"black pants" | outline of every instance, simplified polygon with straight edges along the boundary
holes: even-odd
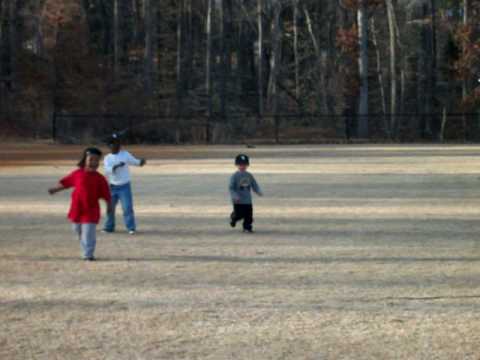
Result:
[[[235,204],[234,209],[231,215],[231,220],[236,223],[237,221],[244,220],[243,223],[243,228],[247,230],[251,230],[252,229],[253,217],[253,208],[251,204]]]

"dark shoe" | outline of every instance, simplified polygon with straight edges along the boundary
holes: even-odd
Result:
[[[86,261],[90,261],[88,262],[92,261],[96,261],[96,258],[92,256],[93,257],[84,257],[83,260]]]
[[[102,233],[114,233],[114,230],[112,230],[102,229]]]
[[[236,222],[234,217],[234,213],[233,212],[230,218],[230,225],[233,229],[236,225]]]
[[[252,228],[244,228],[243,231],[245,233],[253,233],[254,232]]]

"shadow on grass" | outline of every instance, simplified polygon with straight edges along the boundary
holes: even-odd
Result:
[[[354,241],[366,245],[373,243],[378,244],[385,240],[385,245],[400,244],[421,244],[443,241],[451,241],[452,245],[467,241],[472,242],[476,240],[480,228],[477,220],[453,219],[432,220],[362,219],[336,219],[327,218],[318,220],[292,219],[286,220],[279,224],[279,228],[274,228],[271,223],[265,223],[261,220],[257,221],[254,234],[241,234],[241,222],[237,223],[237,228],[233,229],[225,222],[206,223],[196,219],[189,220],[188,227],[183,227],[181,222],[176,228],[161,226],[157,229],[153,229],[150,221],[146,223],[144,228],[140,229],[135,237],[131,237],[123,229],[114,234],[104,234],[104,239],[111,239],[117,235],[130,239],[151,240],[193,239],[206,240],[205,245],[215,240],[228,245],[232,237],[241,237],[248,241],[263,241],[259,245],[269,245],[277,243],[294,245],[308,243],[324,244],[331,243],[333,239],[339,244],[346,241],[350,243]]]
[[[284,264],[309,264],[313,263],[326,264],[344,264],[367,263],[388,264],[407,263],[405,264],[418,263],[469,263],[480,262],[480,257],[408,257],[404,256],[398,257],[345,257],[341,256],[337,257],[332,256],[316,257],[271,257],[260,255],[256,257],[247,256],[243,257],[237,256],[184,255],[164,255],[162,256],[126,257],[114,257],[97,258],[96,262],[88,263],[91,264],[106,262],[173,262],[202,263],[237,263],[252,264],[261,263],[266,264],[270,263],[275,264],[279,263]],[[48,262],[65,261],[82,261],[81,258],[67,257],[33,256],[6,256],[0,257],[3,260],[12,260]]]
[[[399,309],[410,304],[415,304],[414,307],[409,307],[409,311],[422,311],[426,308],[432,309],[438,307],[445,309],[449,308],[458,310],[465,309],[470,310],[480,297],[480,295],[468,295],[409,297],[381,297],[351,298],[328,298],[318,302],[296,303],[273,301],[269,303],[258,303],[254,301],[240,304],[236,303],[226,303],[216,310],[220,312],[231,309],[273,310],[271,309],[314,311],[336,310],[345,311],[359,311],[374,310],[379,308],[384,310],[386,306]],[[197,310],[209,308],[213,305],[208,302],[203,303],[189,301],[171,302],[158,298],[146,301],[129,299],[123,300],[62,300],[56,299],[46,300],[42,299],[36,300],[27,300],[23,299],[0,301],[0,305],[5,309],[15,313],[24,312],[30,314],[37,311],[46,312],[50,311],[54,312],[64,308],[70,311],[79,311],[83,313],[87,311],[96,312],[107,310],[111,312],[127,312],[137,309],[159,308],[166,309],[192,309],[193,304]],[[403,322],[407,320],[398,319],[393,322]],[[463,299],[464,303],[458,303]]]

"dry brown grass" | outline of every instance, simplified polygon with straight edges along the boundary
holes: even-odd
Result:
[[[380,147],[262,147],[247,150],[253,157],[252,169],[268,196],[255,202],[257,233],[250,236],[229,228],[226,221],[229,209],[225,183],[232,169],[231,156],[244,148],[230,147],[138,147],[133,150],[153,159],[148,167],[134,170],[137,212],[140,228],[138,236],[128,237],[120,227],[116,235],[99,235],[97,264],[79,261],[79,248],[64,218],[68,205],[68,194],[48,198],[45,189],[71,168],[80,148],[45,145],[11,145],[4,148],[2,163],[8,158],[10,166],[0,168],[0,359],[480,359],[480,243],[478,239],[480,207],[480,147]]]

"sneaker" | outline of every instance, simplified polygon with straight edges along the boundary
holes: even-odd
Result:
[[[236,225],[236,222],[233,220],[230,221],[230,225],[233,229]]]
[[[131,230],[127,232],[131,235],[135,235],[136,233],[136,231],[135,230]]]
[[[89,257],[84,257],[83,260],[86,261],[90,261],[88,262],[95,261],[96,261],[96,258],[93,256]]]
[[[102,229],[101,232],[104,233],[113,233],[114,231],[115,230],[110,230]]]
[[[243,231],[245,233],[253,233],[254,232],[253,229],[249,228],[251,229],[248,229],[244,228]]]

